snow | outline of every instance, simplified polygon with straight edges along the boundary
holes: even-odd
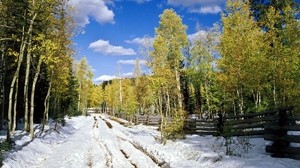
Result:
[[[123,168],[135,167],[150,168],[161,167],[184,168],[196,168],[200,167],[211,168],[234,168],[238,167],[249,168],[264,168],[268,167],[281,168],[300,168],[300,161],[287,158],[272,158],[269,154],[265,152],[265,146],[271,143],[260,138],[232,138],[233,142],[231,146],[232,154],[231,156],[226,155],[225,139],[211,136],[187,135],[185,139],[173,141],[169,141],[164,145],[159,142],[160,134],[155,127],[140,125],[134,125],[124,126],[115,121],[111,120],[106,114],[96,115],[99,121],[99,128],[93,128],[94,116],[66,118],[66,126],[57,125],[57,129],[54,131],[55,121],[50,121],[42,134],[41,131],[41,125],[35,125],[35,139],[31,142],[28,134],[21,131],[17,131],[14,137],[15,145],[14,149],[4,154],[3,168],[88,168],[102,168],[106,167]],[[112,128],[108,127],[105,121],[111,123]],[[235,143],[239,141],[244,143]]]

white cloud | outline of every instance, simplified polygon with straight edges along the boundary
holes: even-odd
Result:
[[[222,11],[221,7],[217,6],[207,6],[205,7],[201,7],[197,9],[191,9],[190,13],[191,12],[194,13],[209,14],[216,14],[221,12]]]
[[[170,5],[175,6],[181,6],[189,9],[188,10],[188,11],[193,13],[210,14],[216,14],[221,12],[222,10],[221,6],[223,6],[226,2],[226,0],[169,0],[166,2]]]
[[[150,2],[152,0],[132,0],[130,1],[135,1],[136,3],[141,4],[146,2]]]
[[[74,7],[73,17],[79,26],[84,26],[90,23],[89,18],[90,20],[90,17],[94,18],[97,22],[102,23],[114,23],[114,15],[113,11],[108,8],[108,5],[114,3],[110,0],[70,0],[70,5]]]
[[[208,33],[204,30],[200,30],[196,32],[196,33],[188,35],[188,39],[193,43],[197,40],[202,39],[200,38],[205,38],[207,34]]]
[[[225,0],[169,0],[166,2],[170,5],[177,6],[189,7],[198,6],[207,6],[219,4],[223,4],[227,1]]]
[[[127,73],[123,73],[122,76],[124,78],[128,77],[132,77],[133,76],[133,72],[129,72]]]
[[[113,79],[117,79],[118,77],[117,76],[103,75],[93,80],[96,82],[108,81]]]
[[[152,37],[146,37],[148,36],[141,38],[135,38],[131,40],[127,40],[124,42],[131,44],[141,45],[141,46],[145,44],[151,43],[152,45],[154,38]]]
[[[135,65],[136,64],[136,60],[120,60],[116,63],[122,64]],[[144,60],[139,60],[139,63],[143,65],[147,64],[146,63],[146,61]]]
[[[101,40],[101,39],[99,40],[94,42],[89,45],[89,48],[93,49],[96,52],[103,53],[101,54],[108,55],[136,55],[136,54],[134,50],[130,48],[124,48],[121,46],[115,46],[110,44],[109,41]]]
[[[112,75],[103,75],[99,77],[94,79],[94,82],[100,82],[107,81],[115,79],[120,79],[120,77],[114,75],[110,76]],[[133,75],[133,72],[129,72],[127,73],[122,73],[121,78],[125,78],[134,76]]]

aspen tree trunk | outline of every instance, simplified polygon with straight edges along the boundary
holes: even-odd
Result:
[[[232,101],[233,105],[233,109],[234,115],[238,115],[236,113],[236,106],[234,98]]]
[[[43,124],[42,128],[42,132],[40,133],[44,132],[44,128],[45,126],[48,122],[48,118],[49,104],[50,90],[51,92],[52,80],[53,72],[52,70],[50,78],[49,85],[47,92],[47,94],[44,101],[44,111],[42,124]]]
[[[258,93],[258,105],[261,106],[261,94],[259,90]]]
[[[210,100],[208,90],[207,81],[205,81],[204,88],[205,86],[205,91],[206,101],[208,109],[207,108],[209,117],[210,119],[212,116],[212,114],[210,104]]]
[[[169,93],[167,89],[166,93],[167,101],[166,112],[166,116],[169,116],[167,115],[171,113],[170,99]]]
[[[159,108],[158,106],[159,109],[159,111],[162,115],[163,113],[162,107],[163,101],[163,97],[161,89],[159,92],[158,103]]]
[[[256,109],[261,106],[261,95],[260,91],[257,91],[256,94],[253,90],[252,92],[255,103],[255,107]]]
[[[1,104],[1,113],[0,126],[1,131],[2,129],[4,118],[5,103],[6,100],[5,99],[6,95],[5,97],[5,85],[6,71],[6,67],[5,69],[6,63],[6,58],[4,52],[4,51],[2,48],[1,63],[2,68],[1,75],[2,78],[1,79],[1,85],[2,101],[0,104]]]
[[[20,47],[20,51],[18,61],[17,68],[14,74],[10,87],[9,97],[8,114],[8,127],[7,140],[10,141],[10,136],[12,128],[11,120],[12,118],[11,113],[12,115],[12,100],[14,89],[15,84],[18,77],[19,77],[19,73],[21,65],[23,60],[25,49],[27,45],[27,41],[28,37],[25,37],[25,31],[23,26],[23,33],[22,42]],[[27,33],[26,31],[26,36],[28,36],[32,34],[33,28],[33,24],[37,15],[37,13],[35,13],[30,21],[30,23]]]
[[[163,131],[164,127],[163,126],[165,121],[164,120],[165,117],[164,117],[162,109],[162,100],[161,96],[162,98],[161,92],[159,89],[158,94],[158,109],[160,116],[161,120],[160,127],[161,137],[161,141],[163,141]]]
[[[24,92],[24,103],[25,107],[24,112],[24,130],[27,132],[29,132],[28,121],[28,107],[29,103],[28,98],[28,88],[30,68],[31,54],[31,50],[28,50],[26,58],[26,70],[25,75]],[[30,37],[28,44],[28,48],[31,48],[32,37]]]
[[[13,124],[11,132],[14,133],[16,128],[16,121],[17,107],[18,93],[19,78],[17,78],[15,88],[16,91],[15,92],[14,102],[13,119],[12,124]]]
[[[120,76],[119,87],[119,96],[120,106],[122,110],[122,80]]]
[[[52,85],[52,79],[54,72],[55,71],[52,71],[50,77],[49,85],[48,89],[47,94],[44,101],[44,111],[43,120],[44,124],[47,123],[48,123],[48,119],[49,105],[49,101]]]
[[[36,84],[40,73],[40,69],[42,62],[42,58],[40,55],[38,62],[38,63],[34,77],[32,85],[31,97],[30,104],[30,136],[32,141],[34,138],[34,130],[33,126],[34,112],[34,100]]]
[[[195,93],[196,107],[198,114],[200,114],[200,116],[202,116],[202,112],[201,107],[202,109],[201,101],[201,97],[202,95],[200,90],[200,86],[198,86],[198,83],[196,87],[195,85],[196,90],[195,88]]]
[[[259,94],[255,93],[256,92],[252,90],[252,92],[251,90],[252,94],[255,104],[255,107],[257,110],[258,106],[258,95]]]
[[[7,141],[10,141],[10,137],[12,132],[12,113],[13,99],[13,95],[16,81],[19,76],[19,73],[21,65],[23,58],[24,52],[26,45],[26,43],[23,39],[20,49],[20,53],[19,55],[17,68],[14,74],[10,87],[9,97],[8,112],[8,124],[7,137]]]
[[[273,99],[275,106],[276,107],[277,107],[277,103],[276,92],[276,85],[274,80],[273,89]]]
[[[183,109],[182,100],[181,90],[180,81],[180,76],[178,71],[176,67],[175,71],[176,83],[177,81],[176,85],[177,83],[177,88],[178,94],[177,92],[178,102],[178,106],[181,111]]]
[[[78,106],[77,110],[79,111],[80,109],[81,95],[80,91],[81,93],[81,83],[79,83],[79,86],[80,90],[78,96]]]
[[[238,91],[240,90],[237,90],[238,100],[238,104],[240,112],[240,114],[244,114],[243,107],[244,105],[243,94],[242,90]]]

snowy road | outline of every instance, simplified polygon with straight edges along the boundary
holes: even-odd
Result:
[[[119,168],[127,167],[125,168],[134,167],[152,168],[158,166],[149,156],[145,154],[140,150],[134,147],[134,144],[128,140],[131,137],[128,137],[119,130],[115,127],[109,128],[105,122],[105,121],[97,117],[99,122],[99,128],[93,128],[93,117],[82,118],[82,125],[78,128],[76,132],[67,138],[64,143],[61,143],[54,146],[53,152],[45,158],[38,160],[43,160],[38,167],[42,168],[65,167],[86,167],[97,168],[112,167]]]
[[[237,167],[250,168],[264,168],[268,167],[281,168],[300,168],[300,161],[287,158],[272,158],[269,154],[265,152],[265,147],[268,142],[261,138],[253,138],[249,139],[250,146],[247,150],[234,144],[235,154],[241,156],[229,156],[225,155],[226,148],[222,137],[187,135],[185,139],[181,139],[173,141],[169,141],[164,145],[159,142],[160,132],[154,127],[139,125],[125,127],[117,122],[110,120],[108,115],[102,114],[102,119],[97,116],[99,120],[99,128],[93,128],[93,116],[77,116],[79,117],[66,118],[66,125],[62,127],[59,124],[55,130],[56,123],[51,120],[43,133],[41,133],[41,125],[36,125],[35,132],[36,137],[32,142],[28,133],[18,130],[13,138],[16,144],[12,150],[5,153],[2,168],[131,168],[153,168],[157,167],[164,168],[196,168],[200,167],[215,168],[233,168]],[[110,123],[113,126],[109,128],[105,121]]]

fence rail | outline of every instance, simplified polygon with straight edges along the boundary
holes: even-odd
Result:
[[[266,146],[266,152],[271,153],[275,157],[285,157],[300,158],[300,147],[293,146],[289,144],[294,143],[300,143],[300,116],[294,116],[292,112],[292,107],[259,113],[247,114],[248,115],[225,116],[220,115],[217,119],[210,120],[208,121],[195,119],[191,119],[187,120],[185,126],[186,132],[191,134],[208,135],[206,134],[215,135],[220,135],[224,137],[239,136],[252,136],[250,135],[260,136],[269,141],[273,141],[272,145]],[[296,133],[298,135],[290,135]]]
[[[160,116],[156,115],[135,115],[134,118],[134,122],[137,124],[142,124],[155,126],[159,126],[161,121],[161,120]]]

